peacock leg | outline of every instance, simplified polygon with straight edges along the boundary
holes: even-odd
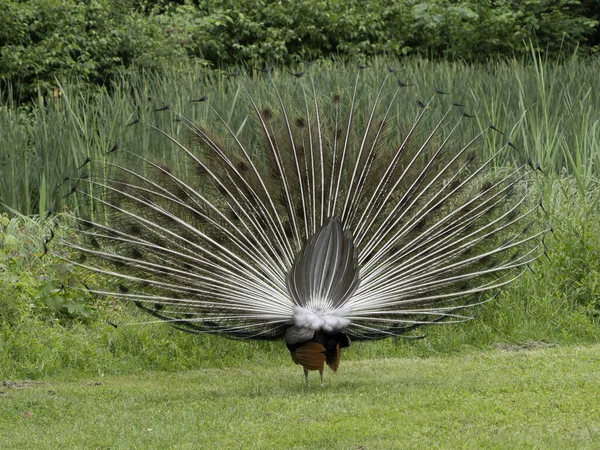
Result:
[[[304,372],[306,383],[306,385],[307,389],[309,385],[308,382],[308,378],[309,370],[306,368],[304,368]]]
[[[324,378],[323,380],[324,369],[321,369],[319,370],[321,382],[321,387],[324,388]]]

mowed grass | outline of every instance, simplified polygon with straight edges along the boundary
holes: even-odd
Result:
[[[501,350],[442,357],[343,361],[338,374],[326,373],[326,388],[320,389],[317,375],[312,372],[310,388],[304,388],[302,369],[292,364],[239,366],[226,369],[208,369],[177,373],[149,372],[133,375],[100,377],[70,381],[5,383],[0,388],[0,441],[3,449],[108,449],[289,448],[376,449],[407,448],[557,448],[597,448],[600,441],[600,408],[597,395],[600,382],[600,345]]]

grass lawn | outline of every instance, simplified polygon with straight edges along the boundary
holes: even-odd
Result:
[[[101,377],[68,381],[15,382],[5,381],[0,387],[0,440],[2,449],[89,449],[306,448],[375,449],[412,448],[557,448],[597,448],[600,441],[600,345],[523,349],[514,348],[442,357],[356,361],[343,361],[338,374],[326,373],[326,389],[319,388],[317,373],[311,373],[309,390],[304,387],[302,370],[291,363],[284,366],[254,366],[179,372],[144,372],[134,375]]]

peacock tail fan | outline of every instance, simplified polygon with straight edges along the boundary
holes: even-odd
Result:
[[[245,108],[243,132],[205,101],[207,120],[198,123],[172,111],[162,111],[177,120],[181,130],[176,136],[151,123],[122,128],[122,133],[135,133],[135,127],[150,126],[164,142],[166,158],[149,157],[143,148],[119,148],[90,163],[90,176],[81,178],[72,189],[81,207],[76,221],[79,240],[66,241],[70,263],[103,275],[105,282],[95,293],[134,303],[145,311],[184,330],[199,333],[219,333],[238,338],[281,339],[290,327],[333,333],[341,332],[353,339],[377,339],[398,335],[430,323],[466,321],[470,316],[463,308],[486,301],[494,292],[514,280],[545,252],[539,206],[533,197],[536,174],[527,160],[518,165],[501,163],[519,157],[509,140],[489,138],[502,133],[493,125],[478,129],[476,120],[433,87],[426,101],[416,101],[417,89],[388,77],[378,86],[365,86],[358,70],[354,84],[332,92],[322,92],[311,75],[294,81],[293,94],[268,79],[270,97],[257,100],[240,80],[233,80],[246,98],[235,109]],[[494,149],[487,147],[491,141],[504,142]]]

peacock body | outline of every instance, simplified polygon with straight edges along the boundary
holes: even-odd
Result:
[[[325,364],[336,371],[342,350],[353,340],[379,339],[400,335],[426,324],[469,320],[464,308],[489,300],[487,293],[503,287],[519,276],[543,251],[543,231],[535,225],[537,204],[531,201],[531,163],[505,168],[496,161],[514,148],[507,139],[486,158],[479,155],[489,133],[501,133],[491,124],[458,143],[475,120],[435,88],[428,102],[416,101],[410,86],[386,77],[369,105],[360,103],[361,69],[349,90],[326,95],[317,92],[313,78],[299,76],[295,88],[302,101],[289,103],[270,79],[272,97],[265,107],[247,93],[247,127],[254,126],[254,139],[247,139],[202,98],[197,105],[208,109],[213,121],[203,125],[175,115],[184,132],[175,137],[150,124],[170,142],[178,164],[144,155],[144,149],[125,149],[115,145],[89,177],[81,177],[71,190],[82,204],[94,205],[76,218],[81,239],[63,243],[71,249],[72,263],[106,276],[107,287],[92,292],[132,302],[157,318],[192,333],[216,333],[243,339],[284,339],[295,363],[303,366],[308,384],[308,370],[322,371]],[[415,116],[411,124],[403,128],[396,123],[398,111]],[[441,107],[440,120],[428,120]],[[155,114],[172,114],[167,108],[159,108]],[[143,121],[122,131],[127,132],[144,125]]]

